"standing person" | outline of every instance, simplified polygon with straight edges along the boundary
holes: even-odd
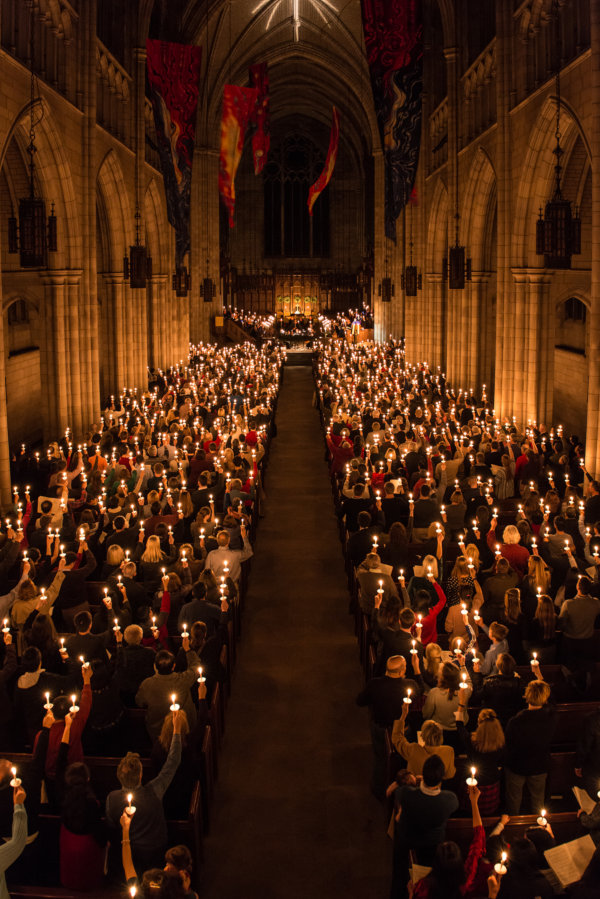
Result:
[[[5,872],[20,855],[25,847],[27,836],[27,813],[24,805],[26,797],[25,790],[20,785],[14,788],[13,799],[14,805],[12,831],[11,839],[0,845],[0,899],[10,899],[5,878]]]
[[[454,792],[442,789],[442,783],[445,773],[445,764],[438,755],[432,755],[424,762],[422,781],[418,787],[402,786],[396,789],[394,795],[395,806],[399,811],[394,832],[394,851],[391,899],[401,899],[406,896],[406,885],[408,878],[409,852],[413,850],[418,864],[430,866],[433,862],[438,844],[444,840],[446,823],[451,814],[457,810],[459,802]]]
[[[525,689],[526,708],[510,719],[506,727],[505,783],[506,793],[506,811],[510,816],[518,815],[521,809],[523,788],[527,784],[531,800],[532,810],[536,814],[544,805],[546,780],[551,762],[550,748],[556,725],[556,713],[549,703],[551,691],[549,686],[545,681],[536,680],[530,682]]]
[[[106,800],[106,816],[108,824],[116,830],[123,813],[129,806],[127,796],[132,795],[131,806],[135,808],[131,821],[130,836],[133,857],[136,869],[143,871],[156,865],[156,860],[161,858],[166,850],[167,836],[167,829],[162,800],[180,762],[182,745],[181,740],[181,727],[185,716],[174,711],[172,740],[167,758],[158,776],[142,786],[143,770],[139,755],[130,752],[121,760],[117,769],[117,775],[122,789],[110,792]]]
[[[589,682],[591,675],[588,669],[594,658],[594,631],[595,623],[600,613],[600,601],[591,595],[592,583],[588,577],[580,576],[577,581],[576,596],[565,601],[562,606],[557,621],[557,627],[563,632],[562,661],[577,680],[577,686],[585,686],[584,681]]]

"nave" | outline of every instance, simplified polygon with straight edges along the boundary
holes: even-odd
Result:
[[[387,894],[392,844],[385,838],[382,808],[369,793],[370,742],[365,712],[354,704],[362,683],[339,542],[317,410],[312,405],[314,384],[310,367],[286,366],[278,403],[277,436],[271,448],[266,486],[265,518],[261,521],[246,601],[243,628],[209,836],[205,841],[207,899],[260,896],[266,899],[344,896],[371,899]]]

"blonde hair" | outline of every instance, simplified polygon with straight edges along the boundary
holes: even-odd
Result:
[[[546,704],[551,694],[551,688],[545,681],[533,680],[528,683],[526,687],[524,696],[527,703],[534,706],[542,706]]]
[[[170,713],[165,716],[158,740],[159,743],[166,752],[169,752],[173,735],[173,714]],[[183,738],[190,732],[190,728],[187,715],[184,711],[179,711],[179,719],[181,723],[181,728],[180,732]]]
[[[506,639],[508,632],[508,628],[500,622],[495,621],[490,624],[489,629],[489,634],[490,638],[493,638],[499,642]]]
[[[443,539],[445,536],[445,529],[443,523],[436,521],[432,521],[428,527],[427,534],[427,539],[437,538],[438,534],[437,533],[439,527]]]
[[[421,735],[424,745],[430,747],[436,747],[442,745],[443,734],[443,730],[440,724],[430,719],[424,722],[421,729]]]
[[[468,567],[468,561],[467,557],[463,555],[459,555],[456,559],[454,566],[450,575],[458,579],[462,577],[470,577],[470,571]]]
[[[470,543],[465,547],[465,555],[469,561],[470,560],[473,565],[476,572],[479,570],[481,563],[479,550],[476,544]]]
[[[437,677],[440,666],[442,662],[442,651],[440,646],[436,643],[428,643],[425,648],[424,668],[434,676]]]
[[[431,567],[432,574],[436,578],[438,578],[438,562],[436,557],[432,555],[426,555],[422,561],[423,577],[427,575],[428,568]]]
[[[141,557],[141,562],[157,562],[162,561],[165,557],[160,544],[160,538],[156,535],[152,535],[148,537],[145,550]]]
[[[106,561],[108,565],[112,566],[116,566],[120,564],[123,560],[125,556],[124,550],[120,545],[116,544],[112,544],[107,550]]]
[[[528,562],[528,577],[532,586],[536,589],[540,587],[543,594],[547,593],[549,589],[551,581],[550,573],[544,561],[541,557],[534,555],[530,555]]]
[[[505,592],[504,599],[505,617],[507,621],[513,624],[517,623],[521,613],[520,590],[514,587],[509,589]]]
[[[514,545],[518,544],[520,542],[521,536],[519,531],[517,527],[513,525],[508,525],[503,532],[502,539],[505,544]]]
[[[480,711],[478,718],[478,727],[472,735],[472,744],[478,751],[482,753],[493,752],[501,748],[505,745],[505,736],[501,725],[494,710],[485,708]]]

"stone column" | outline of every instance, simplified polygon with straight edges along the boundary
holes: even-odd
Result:
[[[527,345],[526,339],[528,288],[528,269],[512,269],[513,283],[514,306],[512,310],[510,325],[510,346],[505,349],[503,366],[506,372],[511,374],[510,390],[506,387],[504,393],[505,400],[504,413],[516,416],[518,426],[528,417],[526,413]]]
[[[10,450],[8,434],[7,405],[6,396],[6,378],[5,371],[6,365],[4,331],[4,316],[3,313],[0,317],[0,504],[4,512],[12,503],[10,464]],[[2,281],[0,277],[0,301],[2,297]],[[3,304],[0,302],[0,311]]]
[[[497,114],[496,151],[497,203],[497,295],[496,318],[495,386],[494,407],[501,418],[514,413],[511,405],[513,373],[507,365],[508,356],[516,338],[513,323],[515,303],[511,270],[511,241],[512,237],[511,198],[512,182],[510,136],[511,46],[512,34],[512,10],[509,3],[496,3],[496,108]]]
[[[107,329],[109,336],[109,345],[104,350],[108,354],[110,375],[109,380],[111,394],[119,393],[124,386],[131,386],[129,363],[129,358],[134,351],[129,329],[131,325],[131,319],[128,310],[130,306],[129,299],[125,303],[125,295],[129,290],[121,272],[103,274],[106,285],[107,309]]]
[[[429,357],[426,359],[434,370],[439,365],[445,372],[446,360],[444,349],[445,342],[443,332],[444,285],[442,273],[428,273],[425,278],[430,299],[430,316],[427,326],[430,332],[429,349]]]
[[[386,340],[389,332],[390,315],[389,310],[390,303],[383,303],[379,291],[379,287],[385,275],[385,259],[387,247],[387,239],[385,235],[385,215],[384,192],[385,179],[383,154],[381,148],[375,148],[373,152],[374,172],[374,269],[373,311],[374,315],[374,337],[376,341]]]
[[[549,290],[552,276],[546,271],[532,270],[529,274],[529,294],[527,302],[528,321],[526,338],[527,350],[527,393],[525,417],[543,423],[550,427],[552,415],[554,379],[554,314],[550,306]]]
[[[466,331],[468,338],[466,356],[465,385],[476,391],[482,382],[483,356],[485,349],[485,316],[482,314],[487,295],[487,289],[490,275],[486,272],[473,272],[471,281],[468,286],[469,305],[468,314],[468,325]]]
[[[588,471],[596,477],[600,476],[600,4],[593,1],[590,5],[591,31],[591,80],[589,101],[591,113],[590,144],[591,152],[591,168],[595,175],[592,179],[592,202],[591,297],[589,321],[589,367],[588,412],[586,443],[586,464]]]
[[[69,321],[66,303],[66,281],[69,273],[62,271],[49,271],[42,276],[45,292],[43,309],[45,338],[41,354],[41,379],[46,416],[44,424],[44,440],[51,440],[63,435],[67,427],[72,427],[68,398],[68,392],[70,376],[70,366],[68,333]]]
[[[210,338],[211,318],[222,309],[222,300],[220,276],[219,201],[218,183],[219,151],[212,147],[196,147],[194,154],[191,189],[191,266],[192,286],[189,304],[189,329],[191,342],[206,341]],[[213,279],[216,293],[212,303],[205,303],[201,294],[202,282],[207,276]]]
[[[79,65],[82,88],[82,98],[81,207],[81,245],[83,276],[77,289],[69,290],[71,302],[76,303],[77,319],[71,319],[71,328],[79,331],[77,341],[73,333],[73,340],[77,343],[78,355],[70,362],[75,366],[77,358],[85,377],[78,391],[80,429],[85,430],[98,420],[100,409],[99,323],[97,287],[96,202],[96,117],[97,95],[96,50],[97,0],[87,0],[81,7],[79,32],[81,37]],[[70,425],[75,431],[76,425],[74,420]]]

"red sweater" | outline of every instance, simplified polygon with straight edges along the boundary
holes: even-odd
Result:
[[[438,601],[429,611],[422,621],[421,642],[424,647],[429,643],[437,642],[437,618],[439,614],[444,607],[447,601],[447,597],[439,584],[435,581],[433,585],[438,597]]]

